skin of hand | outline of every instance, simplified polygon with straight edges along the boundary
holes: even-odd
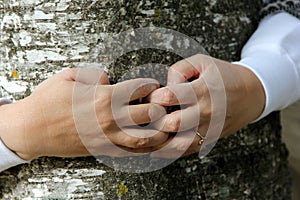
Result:
[[[142,153],[149,152],[152,147],[162,144],[168,139],[168,134],[159,132],[153,136],[148,134],[148,130],[144,129],[136,131],[133,125],[148,123],[157,120],[162,116],[166,114],[164,109],[161,105],[151,103],[136,105],[129,105],[129,102],[122,98],[122,94],[131,94],[130,101],[144,97],[148,95],[159,87],[159,83],[152,79],[138,79],[126,81],[110,86],[108,78],[104,71],[93,68],[83,68],[81,69],[67,69],[42,82],[29,97],[12,104],[4,105],[0,107],[0,136],[5,145],[22,158],[26,160],[31,160],[43,156],[73,157],[82,156],[87,156],[91,154],[114,156],[127,156],[128,154],[123,151],[114,151],[111,147],[116,145],[123,149],[138,153]],[[112,114],[112,105],[113,95],[116,87],[121,94],[116,93],[115,96],[120,99],[115,99],[119,107]],[[127,134],[124,131],[127,127],[134,134]],[[117,121],[123,122],[122,127],[118,127]],[[90,126],[96,123],[96,127]]]
[[[155,157],[170,158],[177,154],[173,152],[181,152],[183,156],[191,154],[199,151],[201,146],[199,142],[200,137],[196,136],[195,131],[198,131],[202,136],[206,136],[208,143],[216,141],[218,138],[211,137],[207,134],[212,114],[212,107],[218,108],[218,105],[212,105],[210,92],[217,93],[224,87],[226,96],[225,107],[225,120],[220,137],[224,137],[235,132],[248,124],[258,118],[263,111],[265,104],[265,93],[260,81],[249,69],[204,55],[199,54],[178,62],[169,68],[168,77],[168,86],[154,91],[148,98],[149,101],[164,106],[171,106],[180,104],[178,100],[185,105],[182,109],[166,115],[156,122],[155,127],[159,130],[165,132],[178,132],[176,137],[170,137],[166,144],[158,147],[158,149],[164,147],[162,151],[152,153],[151,156]],[[223,80],[222,83],[207,84],[205,80],[213,80],[214,74],[213,70],[210,70],[212,61],[217,68]],[[197,100],[191,98],[191,92],[195,93]],[[187,142],[192,136],[192,142]],[[192,79],[191,83],[186,81]],[[211,85],[209,90],[207,85]]]

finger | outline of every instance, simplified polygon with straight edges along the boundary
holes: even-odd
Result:
[[[118,120],[118,124],[122,126],[129,126],[143,124],[150,123],[156,121],[166,114],[166,112],[165,108],[157,104],[147,103],[149,104],[144,104],[132,105],[128,106],[129,108],[129,113],[126,113],[127,109],[124,109],[125,112],[122,113],[123,117]]]
[[[166,87],[158,89],[151,93],[147,98],[149,102],[159,104],[163,106],[183,105],[184,104],[195,104],[197,101],[197,96],[195,91],[193,88],[192,84],[188,83],[180,83],[182,84],[173,85]]]
[[[169,139],[169,140],[168,144],[163,146],[158,150],[151,153],[151,157],[170,158],[176,158],[181,157],[187,154],[187,152],[190,154],[199,151],[201,146],[199,145],[198,144],[198,139],[193,130],[189,130],[187,131],[178,133],[177,135]]]
[[[200,118],[200,113],[198,105],[194,105],[186,108],[185,109],[176,111],[171,113],[164,116],[160,119],[157,122],[153,123],[154,128],[155,128],[163,132],[174,132],[185,131],[199,126]]]
[[[92,85],[103,84],[109,84],[109,80],[107,75],[104,71],[104,70],[96,68],[77,68],[76,76],[75,81],[80,82],[84,84]]]
[[[145,148],[157,146],[163,144],[168,138],[168,134],[156,130],[139,128],[141,129],[135,128],[124,128],[124,129],[117,133],[118,134],[108,135],[108,136],[111,141],[112,142],[117,145],[135,149],[140,148]]]
[[[94,152],[88,152],[91,154],[95,156],[103,155],[107,156],[116,157],[129,157],[146,155],[153,151],[153,149],[152,147],[148,148],[135,149],[117,145],[106,143],[108,144],[103,144],[99,147],[97,147],[92,151]]]
[[[135,79],[122,82],[115,85],[114,91],[116,98],[117,98],[125,103],[129,103],[127,102],[139,99],[147,96],[156,89],[159,88],[159,84],[156,80],[148,78],[144,79],[140,78],[139,79]]]
[[[153,148],[152,147],[146,148],[142,148],[138,149],[130,148],[122,146],[118,146],[117,144],[116,148],[117,147],[113,152],[111,147],[106,149],[102,155],[104,155],[114,157],[130,157],[141,156],[149,154],[149,153],[153,152]],[[103,148],[100,149],[103,150]]]
[[[209,66],[215,66],[214,60],[210,57],[202,54],[198,54],[193,56],[186,59],[180,61],[171,66],[171,67],[168,74],[168,85],[182,83],[192,78],[198,78],[203,72],[205,70],[208,68],[212,68]]]
[[[154,150],[154,146],[158,146],[165,142],[168,138],[168,134],[160,132],[156,130],[152,130],[138,129],[128,128],[121,130],[114,130],[110,129],[109,131],[98,130],[92,127],[87,128],[82,134],[78,134],[80,138],[79,143],[85,144],[84,145],[91,155],[107,155],[112,156],[116,155],[123,156],[130,156],[134,154],[129,154],[129,152],[140,153],[147,153]],[[124,151],[123,149],[126,149],[130,151]]]
[[[168,73],[168,85],[176,84],[185,82],[186,81],[191,78],[198,78],[201,73],[203,69],[202,68],[203,63],[207,62],[208,57],[204,55],[200,54],[196,55],[180,61],[171,66]]]
[[[168,75],[167,84],[170,85],[181,83],[183,83],[189,79],[193,77],[199,77],[200,72],[192,65],[187,61],[186,60],[182,60],[171,66],[171,67],[168,72]]]
[[[139,156],[146,155],[154,151],[155,150],[154,147],[142,148],[130,148],[122,146],[117,146],[120,148],[126,152],[127,152],[127,156]],[[126,156],[126,153],[125,154]]]

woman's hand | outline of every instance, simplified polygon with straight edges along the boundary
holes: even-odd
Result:
[[[176,137],[169,138],[168,145],[164,145],[163,150],[152,154],[152,156],[165,157],[173,157],[179,150],[185,155],[198,152],[201,146],[201,138],[205,138],[208,143],[216,141],[219,137],[223,137],[236,131],[258,118],[264,109],[265,101],[265,97],[264,90],[260,82],[252,72],[244,67],[240,66],[199,54],[179,62],[175,64],[170,68],[168,76],[168,86],[157,90],[152,93],[149,98],[149,102],[166,106],[182,105],[182,109],[171,113],[163,117],[155,123],[157,129],[164,132],[179,132]],[[213,117],[219,118],[220,120],[211,121]],[[218,126],[221,126],[219,133],[217,133]],[[196,131],[202,135],[196,136]],[[193,79],[190,83],[186,81]],[[224,98],[224,104],[221,103]],[[220,79],[217,78],[219,73]]]
[[[158,82],[152,79],[138,79],[127,81],[113,85],[109,85],[108,77],[103,71],[92,68],[84,68],[82,69],[71,69],[65,70],[40,84],[30,96],[16,103],[2,106],[0,108],[0,136],[4,143],[13,151],[22,158],[26,160],[30,160],[42,156],[53,156],[70,157],[92,155],[128,156],[128,152],[122,151],[118,148],[112,149],[117,145],[126,150],[142,153],[150,151],[153,146],[159,145],[167,140],[168,134],[154,130],[141,129],[135,124],[144,124],[158,119],[165,114],[165,109],[161,106],[150,103],[147,104],[129,105],[129,101],[135,100],[146,96],[159,87]],[[157,134],[153,136],[154,131]]]

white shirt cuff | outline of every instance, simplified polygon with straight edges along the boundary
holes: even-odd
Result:
[[[300,98],[300,20],[287,13],[280,13],[265,18],[260,24],[256,31],[244,47],[241,56],[241,61],[233,63],[241,65],[251,70],[260,80],[264,88],[266,96],[266,101],[265,108],[262,114],[258,119],[261,119],[273,111],[280,110],[291,104]]]
[[[7,148],[1,140],[0,141],[0,172],[5,170],[9,168],[20,164],[29,163],[29,161],[26,161],[17,156],[17,155]]]

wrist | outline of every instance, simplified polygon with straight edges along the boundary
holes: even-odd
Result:
[[[0,107],[0,138],[3,142],[5,146],[22,159],[29,161],[33,159],[39,156],[32,151],[36,148],[31,142],[31,138],[28,131],[26,131],[26,115],[25,117],[26,110],[23,100],[16,103],[4,105]]]
[[[250,123],[256,120],[261,116],[264,111],[266,104],[266,96],[264,88],[261,82],[254,72],[253,72],[249,69],[244,67],[244,66],[236,64],[234,64],[234,65],[239,72],[240,75],[244,83],[245,96],[244,98],[245,106],[245,110],[247,113],[248,111]]]

